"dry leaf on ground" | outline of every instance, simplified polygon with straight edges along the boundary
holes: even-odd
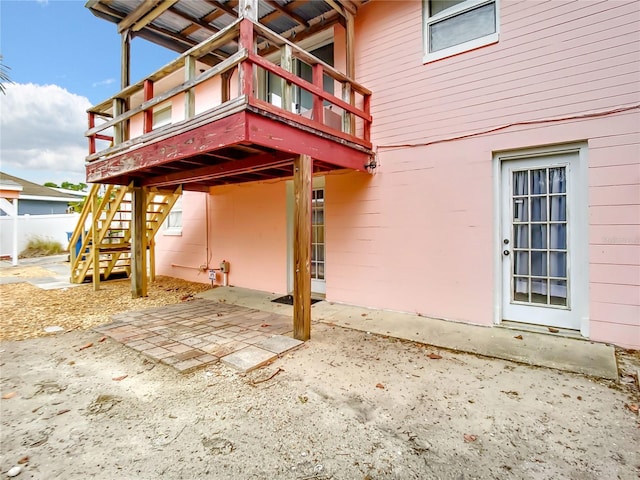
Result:
[[[464,434],[464,441],[465,443],[469,443],[473,442],[477,440],[477,436],[472,434]]]
[[[376,386],[376,388],[383,389],[385,389],[385,386],[383,384],[379,383],[377,383]]]
[[[434,353],[430,353],[428,356],[428,358],[433,359],[443,359],[441,358],[443,357],[438,354]]]
[[[16,396],[17,394],[18,393],[14,391],[3,395],[2,396],[1,398],[4,399],[10,399]]]

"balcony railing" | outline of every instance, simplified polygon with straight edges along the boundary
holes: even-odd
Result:
[[[89,129],[86,134],[89,140],[89,162],[110,156],[145,143],[157,141],[247,108],[252,108],[260,112],[333,137],[342,142],[347,141],[361,147],[370,148],[370,102],[371,92],[336,69],[263,26],[246,19],[239,19],[207,40],[192,48],[145,79],[124,89],[88,111]],[[172,105],[174,123],[157,128],[153,126],[153,110],[169,101]],[[270,102],[263,80],[268,72],[271,80],[279,82],[281,97],[278,102]],[[306,91],[312,98],[312,108],[301,113],[293,100],[296,92]],[[292,72],[295,59],[312,68],[312,82],[306,80]],[[233,53],[223,55],[223,59],[212,67],[198,60],[213,54],[220,59],[221,52],[228,51],[230,46]],[[255,53],[257,40],[270,55],[259,56]],[[325,77],[332,80],[334,93],[325,90]],[[267,60],[279,54],[280,65]],[[176,105],[184,107],[184,115],[175,112]]]

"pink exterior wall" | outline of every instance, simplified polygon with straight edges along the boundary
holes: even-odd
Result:
[[[287,290],[286,283],[287,278],[286,199],[284,182],[243,184],[212,188],[211,194],[186,192],[183,197],[183,236],[164,235],[161,231],[157,238],[156,256],[158,260],[157,273],[202,282],[208,282],[208,274],[199,270],[199,265],[207,265],[211,268],[218,268],[220,261],[225,260],[230,262],[229,284],[236,286],[284,294]],[[207,259],[207,226],[209,247]]]
[[[370,1],[359,9],[356,25],[356,79],[372,90],[373,142],[378,148],[379,167],[374,175],[340,171],[326,177],[327,300],[409,312],[463,322],[490,325],[495,321],[494,269],[497,223],[494,212],[494,152],[557,144],[581,142],[588,146],[588,204],[589,296],[589,338],[640,349],[640,115],[638,109],[587,118],[560,119],[640,104],[640,12],[635,1],[595,2],[500,1],[500,39],[499,43],[423,65],[422,24],[422,1]],[[271,184],[249,184],[212,190],[210,208],[211,248],[214,264],[223,258],[231,260],[231,284],[280,292],[286,291],[286,226],[284,181]],[[344,63],[342,28],[335,27],[336,66]],[[454,138],[498,128],[495,132],[460,139]],[[386,148],[400,143],[415,147]]]
[[[169,276],[197,282],[208,283],[208,273],[200,267],[206,266],[208,257],[207,232],[207,212],[212,202],[211,196],[205,193],[195,192],[184,192],[182,198],[183,209],[182,214],[182,235],[168,235],[162,227],[156,236],[156,274]]]
[[[358,13],[356,53],[358,80],[372,90],[373,137],[381,164],[374,178],[367,182],[357,174],[327,178],[327,296],[333,300],[408,311],[465,322],[488,324],[493,323],[494,233],[492,156],[495,151],[578,141],[588,141],[589,174],[590,260],[590,335],[593,339],[640,347],[640,117],[637,110],[595,118],[507,128],[493,134],[411,148],[383,149],[384,144],[426,144],[523,121],[551,119],[607,110],[640,103],[639,37],[640,13],[636,2],[500,2],[500,43],[423,65],[421,1],[367,3]]]

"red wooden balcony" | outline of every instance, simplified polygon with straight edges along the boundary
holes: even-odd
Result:
[[[345,168],[366,171],[372,161],[370,100],[371,92],[334,68],[261,25],[243,17],[182,55],[144,80],[132,85],[89,110],[89,153],[86,164],[87,180],[93,183],[128,184],[133,181],[142,186],[169,186],[182,184],[185,190],[205,190],[216,185],[291,176],[293,159],[299,155],[312,156],[314,172]],[[293,61],[303,62],[311,68],[312,80],[308,81],[292,73]],[[303,112],[294,101],[301,92],[311,99],[311,108]],[[277,84],[279,95],[270,94],[270,88]]]

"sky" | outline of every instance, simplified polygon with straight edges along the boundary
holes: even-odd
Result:
[[[88,153],[88,143],[83,133],[88,129],[86,109],[109,98],[120,89],[120,38],[115,24],[96,17],[84,6],[85,0],[0,0],[0,52],[13,84],[6,85],[6,95],[0,94],[0,171],[40,184],[49,181],[59,184],[66,180],[73,183],[85,182],[84,158]],[[131,81],[137,82],[175,58],[178,54],[136,37],[131,43]]]

